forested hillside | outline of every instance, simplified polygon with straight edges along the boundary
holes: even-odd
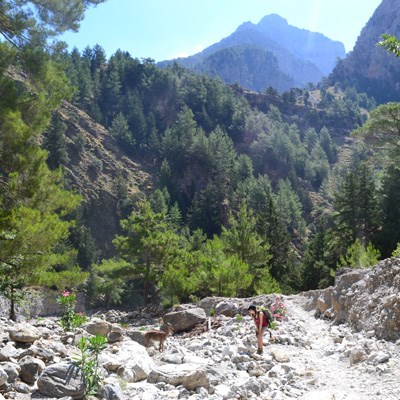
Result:
[[[390,255],[400,241],[396,200],[399,196],[397,161],[398,104],[389,104],[372,111],[376,102],[349,86],[345,89],[328,81],[279,94],[272,88],[262,95],[195,73],[176,64],[160,69],[150,59],[137,59],[120,50],[108,58],[100,45],[70,52],[61,45],[44,46],[46,31],[8,37],[8,26],[0,25],[4,36],[9,40],[1,44],[1,91],[8,94],[1,99],[0,236],[1,290],[15,301],[22,288],[30,284],[85,288],[94,305],[158,301],[169,304],[209,295],[232,296],[250,296],[257,293],[292,292],[328,286],[341,265],[362,266],[371,265],[381,256]],[[25,22],[29,33],[30,22],[15,14],[13,4],[4,12]],[[348,137],[355,128],[356,137]]]
[[[340,249],[333,244],[330,263],[315,279],[307,276],[305,260],[310,264],[316,261],[307,252],[322,215],[330,215],[334,193],[346,175],[346,165],[335,167],[338,159],[338,144],[344,143],[344,135],[365,121],[367,111],[375,105],[368,97],[350,89],[343,92],[332,87],[311,87],[307,90],[293,90],[280,96],[274,91],[264,94],[252,93],[194,73],[176,65],[160,70],[149,60],[134,59],[128,53],[119,51],[107,60],[101,46],[94,46],[80,54],[77,50],[57,55],[58,60],[66,65],[67,74],[76,87],[73,102],[110,131],[109,135],[126,155],[140,164],[153,182],[133,198],[123,189],[121,197],[115,192],[121,225],[114,242],[117,259],[108,259],[93,267],[93,290],[102,292],[106,301],[114,301],[119,297],[110,281],[127,282],[143,275],[145,298],[156,288],[171,302],[193,295],[248,295],[255,292],[299,290],[331,282],[330,268],[335,269],[340,256],[353,241],[345,241]],[[91,214],[101,217],[90,200],[84,207],[86,219],[79,222],[93,230]],[[102,251],[103,244],[96,228],[99,261],[110,253]]]

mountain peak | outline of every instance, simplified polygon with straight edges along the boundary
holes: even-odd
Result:
[[[257,25],[257,27],[262,29],[264,27],[268,26],[269,28],[274,27],[286,27],[289,25],[287,20],[277,14],[271,14],[263,17]]]
[[[236,30],[236,32],[238,32],[249,29],[254,28],[256,28],[256,25],[249,21],[242,23]]]
[[[333,69],[338,58],[344,58],[345,50],[342,43],[333,41],[321,34],[291,26],[286,19],[276,14],[271,14],[263,17],[257,25],[249,21],[241,24],[234,33],[193,56],[179,60],[182,65],[212,76],[219,76],[227,82],[237,82],[247,88],[255,90],[264,90],[268,86],[274,87],[280,91],[288,90],[292,87],[304,87],[310,82],[317,83],[324,75],[328,75]]]

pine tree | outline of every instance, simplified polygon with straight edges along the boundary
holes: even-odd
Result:
[[[353,132],[352,135],[363,138],[368,142],[379,148],[378,157],[383,158],[385,165],[398,165],[400,160],[400,104],[392,102],[390,103],[384,104],[371,111],[369,118],[365,124]]]
[[[57,168],[61,165],[65,165],[68,161],[68,155],[67,151],[66,146],[65,134],[67,130],[67,125],[62,121],[61,117],[57,114],[53,114],[52,121],[50,127],[45,134],[44,139],[43,147],[48,151],[48,157],[47,162],[50,168],[53,169]]]
[[[128,123],[126,119],[122,113],[119,113],[113,120],[111,124],[110,131],[111,135],[116,138],[116,139],[119,144],[126,152],[131,153],[133,152],[135,145],[135,140],[129,128]]]
[[[76,31],[79,27],[79,23],[82,19],[86,8],[92,4],[99,4],[106,0],[70,0],[48,1],[44,2],[39,0],[19,0],[18,2],[10,0],[4,0],[1,4],[0,32],[4,38],[17,47],[21,48],[26,44],[31,43],[39,37],[44,38],[70,30]]]
[[[121,226],[126,236],[117,235],[113,242],[117,248],[119,256],[129,264],[126,274],[130,279],[139,278],[143,283],[143,297],[145,305],[149,303],[151,290],[154,287],[157,276],[162,273],[165,267],[166,257],[166,251],[169,246],[174,247],[174,240],[177,238],[171,236],[166,219],[166,215],[162,213],[156,213],[152,211],[150,203],[146,201],[141,204],[139,210],[133,213],[126,219],[121,221]]]
[[[328,261],[326,256],[328,243],[327,245],[326,231],[323,225],[325,223],[322,221],[317,228],[310,242],[302,260],[303,270],[303,283],[302,281],[303,290],[314,290],[314,289],[326,287],[328,283],[332,283],[332,279],[330,275],[330,270]]]
[[[400,169],[396,166],[391,166],[386,170],[383,178],[381,192],[380,207],[382,210],[382,229],[379,233],[379,241],[381,245],[382,251],[384,257],[389,257],[391,253],[397,246],[400,241],[400,232],[399,228],[400,224],[400,210],[399,206],[400,202]]]
[[[5,42],[0,43],[0,90],[2,97],[0,104],[0,157],[2,161],[0,171],[0,288],[11,301],[10,318],[15,319],[15,303],[24,293],[23,288],[29,285],[44,282],[49,285],[54,283],[57,278],[56,267],[63,264],[68,266],[70,251],[61,252],[57,251],[57,245],[67,237],[73,221],[65,216],[77,207],[80,197],[63,189],[61,184],[62,178],[60,171],[50,171],[46,164],[47,153],[38,147],[38,136],[47,128],[52,113],[71,92],[61,68],[51,62],[43,47],[49,35],[60,33],[68,29],[76,29],[87,5],[101,2],[96,0],[90,1],[76,0],[72,1],[52,2],[26,1],[3,1],[1,5],[0,32],[12,46]],[[64,272],[63,279],[69,274],[71,285],[87,278],[76,269]],[[20,79],[12,80],[9,73],[10,69]],[[14,63],[18,58],[18,64]]]
[[[325,153],[328,158],[330,164],[332,164],[336,161],[337,157],[337,148],[333,141],[328,129],[325,127],[323,127],[320,132],[319,137],[320,135],[320,144]]]
[[[236,254],[226,254],[226,249],[223,240],[216,235],[213,239],[208,241],[202,251],[198,262],[199,266],[195,271],[192,278],[196,283],[198,293],[203,296],[211,295],[224,296],[234,296],[245,295],[248,291],[250,286],[254,280],[254,275],[251,274],[249,265],[238,257]]]
[[[371,267],[378,263],[380,256],[380,252],[373,246],[370,241],[366,246],[361,241],[357,239],[347,250],[345,255],[340,257],[338,268],[345,266],[356,268],[364,268]]]
[[[249,272],[254,276],[253,288],[256,286],[258,281],[263,279],[265,270],[269,271],[269,263],[271,256],[269,252],[270,246],[256,231],[256,220],[252,211],[248,209],[247,205],[244,201],[236,215],[229,218],[229,228],[222,227],[221,239],[224,245],[226,254],[230,255],[234,255],[240,260],[249,266]]]
[[[377,199],[375,185],[370,170],[364,163],[349,172],[335,195],[334,206],[335,213],[334,218],[339,236],[341,252],[345,251],[348,247],[358,239],[364,244],[368,243],[373,237],[374,233],[378,230],[379,222],[379,215],[377,205]]]

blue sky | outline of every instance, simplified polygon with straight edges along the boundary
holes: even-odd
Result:
[[[288,20],[289,24],[302,28],[322,33],[332,39],[343,42],[347,52],[352,49],[360,32],[382,0],[109,0],[104,3],[88,10],[78,33],[66,33],[60,38],[68,43],[70,48],[75,46],[81,50],[88,46],[99,44],[106,50],[108,57],[118,49],[129,51],[134,58],[150,57],[158,61],[194,54],[229,35],[242,23],[248,21],[258,23],[265,15],[276,13]]]

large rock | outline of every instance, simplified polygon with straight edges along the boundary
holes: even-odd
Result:
[[[346,322],[348,311],[352,304],[352,296],[353,292],[351,288],[355,283],[361,281],[369,271],[368,269],[351,269],[343,268],[339,270],[336,278],[335,287],[332,293],[332,305],[337,321],[341,323]]]
[[[12,343],[7,343],[4,347],[0,349],[0,361],[12,361],[10,360],[18,356],[19,352]]]
[[[349,363],[353,365],[361,362],[367,359],[367,355],[365,351],[362,347],[358,346],[355,347],[355,348],[351,350],[349,357]]]
[[[180,365],[165,365],[154,368],[148,376],[147,381],[150,383],[164,382],[176,386],[181,385],[188,390],[193,390],[200,387],[209,388],[209,379],[205,368],[201,366],[197,366],[188,364],[182,364]]]
[[[125,398],[119,385],[115,384],[105,384],[101,389],[99,393],[100,398],[104,400],[124,400]]]
[[[49,397],[61,398],[64,397],[69,396],[75,399],[80,399],[84,396],[85,390],[85,384],[84,377],[81,370],[77,367],[70,363],[62,362],[63,363],[54,364],[47,367],[37,381],[39,392],[43,395]]]
[[[274,349],[271,353],[273,359],[280,363],[288,363],[290,360],[289,356],[281,349]]]
[[[14,383],[20,374],[21,368],[19,364],[12,362],[2,362],[1,364],[0,362],[0,367],[5,371],[8,376],[7,383]]]
[[[141,331],[134,329],[136,330],[128,330],[126,331],[126,335],[132,340],[138,343],[143,346],[145,345],[145,341],[144,334],[146,332]]]
[[[237,303],[232,301],[221,301],[216,305],[215,312],[216,315],[224,315],[228,317],[234,317],[241,312]]]
[[[123,333],[118,331],[110,331],[112,332],[108,333],[107,338],[108,343],[114,343],[122,341],[124,337]]]
[[[54,358],[56,355],[54,351],[48,348],[40,342],[40,346],[35,345],[37,344],[32,345],[26,350],[20,354],[20,357],[30,356],[41,359],[42,360],[46,362],[51,362]]]
[[[16,312],[18,316],[23,316],[28,319],[34,318],[40,316],[49,316],[60,315],[62,311],[60,305],[57,301],[57,298],[60,294],[60,292],[47,288],[41,287],[39,288],[33,288],[27,289],[25,293],[26,297],[26,300],[23,305],[16,307]],[[84,293],[75,293],[76,295],[75,311],[81,313],[86,313],[86,307],[85,309],[86,299]],[[8,317],[9,314],[10,304],[9,300],[0,295],[0,317]]]
[[[42,360],[35,358],[31,356],[26,356],[19,360],[19,364],[21,368],[20,375],[23,381],[29,384],[33,384],[38,378],[45,368],[45,364]]]
[[[321,295],[317,298],[316,302],[317,314],[322,315],[332,306],[332,300],[333,288],[331,287],[323,291],[322,291]]]
[[[126,340],[120,344],[114,346],[113,352],[105,352],[100,355],[100,363],[107,371],[117,371],[118,375],[124,380],[128,382],[137,382],[146,379],[151,370],[155,366],[145,348],[136,342],[130,340]]]
[[[188,309],[169,313],[164,316],[164,322],[171,324],[175,332],[181,332],[190,330],[196,326],[205,322],[206,320],[206,314],[203,308],[191,308],[193,309]]]
[[[10,339],[16,342],[23,343],[33,343],[40,338],[40,334],[39,330],[35,327],[27,323],[21,323],[17,324],[10,328],[9,333]]]
[[[99,318],[92,318],[88,323],[83,326],[83,330],[84,329],[89,333],[93,335],[98,335],[107,336],[112,330],[112,325],[110,322],[103,320]]]
[[[4,370],[4,369],[0,367],[0,386],[2,386],[6,384],[8,380],[8,375]]]

